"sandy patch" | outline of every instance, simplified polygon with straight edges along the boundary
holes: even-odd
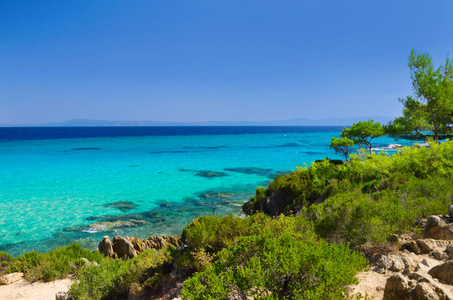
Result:
[[[74,281],[74,279],[68,277],[64,279],[51,282],[40,282],[30,283],[22,279],[16,282],[9,285],[0,285],[0,299],[5,300],[54,300],[57,292],[63,291],[67,292]]]
[[[370,298],[375,300],[379,300],[383,299],[384,293],[384,289],[387,279],[394,273],[387,271],[387,274],[381,274],[370,270],[366,272],[362,272],[357,275],[358,281],[359,279],[359,284],[349,286],[349,293],[351,296],[360,294],[365,297],[366,295]]]

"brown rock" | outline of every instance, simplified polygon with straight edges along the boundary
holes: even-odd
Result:
[[[134,237],[124,237],[130,241],[136,251],[139,253],[143,251],[142,245],[142,241],[138,238]]]
[[[181,239],[180,237],[172,236],[153,236],[146,239],[148,240],[143,240],[143,250],[147,250],[152,249],[158,250],[167,247],[179,247],[181,244]]]
[[[401,250],[407,250],[416,254],[420,254],[421,252],[421,250],[418,245],[416,241],[412,240],[403,244],[403,247],[402,245]]]
[[[113,250],[119,258],[133,258],[137,256],[137,253],[132,244],[128,239],[120,236],[115,236],[113,239]]]
[[[446,251],[438,250],[434,250],[436,251],[433,251],[432,255],[435,259],[440,260],[446,260],[448,259],[448,255],[444,252]]]
[[[446,220],[449,218],[442,216],[430,216],[427,220],[427,222],[424,230],[424,234],[425,238],[441,239],[448,240],[452,240],[453,238],[453,224],[447,224]]]
[[[383,255],[379,258],[378,265],[379,267],[387,269],[396,272],[401,271],[405,269],[405,264],[401,257],[397,255]]]
[[[72,298],[69,294],[68,292],[57,292],[55,296],[56,300],[72,300]]]
[[[453,285],[453,261],[448,261],[440,265],[434,267],[429,270],[427,273],[433,277]]]
[[[453,246],[451,243],[449,246],[448,244],[445,251],[449,258],[449,259],[453,259]]]
[[[112,257],[114,256],[113,245],[110,240],[108,236],[104,236],[102,241],[99,243],[98,248],[99,252],[103,254],[108,257]]]
[[[8,285],[15,282],[19,280],[23,277],[23,273],[17,272],[15,273],[8,274],[1,276],[0,277],[0,285]]]
[[[416,269],[419,262],[419,259],[416,254],[410,252],[408,253],[401,253],[400,257],[404,263],[405,267],[404,269],[409,272],[413,272]]]
[[[416,295],[415,299],[422,300],[442,300],[440,299],[432,285],[431,285],[427,282],[419,282],[421,283],[417,283],[414,293]]]
[[[412,300],[412,294],[411,296],[412,287],[408,278],[399,273],[398,273],[388,278],[385,287],[383,300]]]

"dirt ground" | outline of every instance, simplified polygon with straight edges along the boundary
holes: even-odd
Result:
[[[9,285],[0,285],[0,299],[5,300],[54,300],[57,292],[63,291],[67,292],[74,281],[74,279],[68,277],[64,279],[46,283],[42,282],[29,283],[23,279]]]

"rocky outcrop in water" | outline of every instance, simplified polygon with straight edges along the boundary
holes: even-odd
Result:
[[[106,256],[114,258],[121,258],[128,259],[136,257],[139,254],[144,251],[152,249],[159,250],[163,248],[170,247],[177,247],[181,246],[181,238],[174,236],[153,236],[143,240],[143,241],[138,238],[134,237],[127,237],[115,236],[113,239],[113,244],[110,240],[108,236],[104,236],[103,240],[99,243],[98,248],[99,252],[100,252]]]

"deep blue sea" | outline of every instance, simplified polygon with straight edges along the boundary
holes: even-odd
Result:
[[[329,147],[331,137],[339,135],[343,127],[53,127],[49,128],[28,127],[24,128],[0,128],[0,250],[16,256],[26,251],[44,252],[75,241],[90,249],[95,249],[103,236],[125,235],[146,238],[152,235],[179,235],[184,227],[195,217],[208,214],[222,215],[229,214],[241,215],[241,205],[253,195],[256,187],[267,185],[276,174],[287,172],[325,157],[338,158]],[[389,138],[380,138],[375,143],[378,148],[395,142]]]

